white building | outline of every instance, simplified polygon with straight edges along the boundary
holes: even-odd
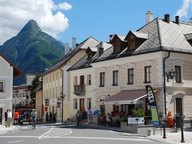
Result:
[[[2,118],[4,113],[7,109],[11,109],[12,111],[12,106],[13,86],[13,78],[19,75],[20,75],[20,71],[13,65],[1,54],[0,55],[0,123],[2,123]]]

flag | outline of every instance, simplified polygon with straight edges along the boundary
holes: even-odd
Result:
[[[151,121],[154,126],[159,126],[160,124],[158,115],[158,111],[156,103],[156,101],[153,89],[151,89],[153,88],[149,85],[144,86],[146,87],[147,98],[149,106],[150,106],[152,119]]]

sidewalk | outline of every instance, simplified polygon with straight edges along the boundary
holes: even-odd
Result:
[[[159,132],[154,135],[149,136],[146,138],[151,139],[156,141],[167,142],[173,144],[181,144],[181,132],[179,129],[177,132],[175,131],[166,130],[166,137],[168,138],[164,139],[163,136],[163,132]],[[185,144],[192,144],[192,130],[185,130],[184,133],[184,138]]]
[[[9,127],[9,128],[2,125],[0,125],[0,134],[7,133],[7,132],[15,130],[17,127],[18,126],[13,126]]]
[[[179,128],[177,132],[176,131],[173,127],[172,129],[167,128],[166,131],[166,137],[168,138],[164,139],[163,138],[163,129],[159,130],[161,129],[156,130],[155,134],[154,136],[152,132],[150,136],[144,137],[155,141],[163,142],[162,143],[166,142],[172,144],[181,144],[181,132]],[[79,127],[83,126],[82,127],[90,128],[101,129],[112,130],[120,132],[126,132],[121,129],[122,128],[116,127],[112,127],[100,126],[96,124],[83,124]],[[185,128],[184,133],[184,138],[185,144],[192,144],[192,128]]]

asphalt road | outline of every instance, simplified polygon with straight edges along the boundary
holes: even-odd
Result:
[[[4,134],[0,134],[0,144],[65,144],[99,144],[128,144],[126,143],[133,144],[159,144],[162,142],[159,142],[142,137],[139,136],[135,134],[132,134],[117,132],[106,130],[92,129],[82,128],[78,128],[74,126],[67,127],[61,126],[46,126],[38,125],[36,129],[34,129],[30,126],[22,126],[17,129],[17,130]]]

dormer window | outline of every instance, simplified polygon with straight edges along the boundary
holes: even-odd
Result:
[[[112,36],[110,40],[110,42],[113,46],[113,50],[114,54],[118,54],[119,53],[126,48],[126,42],[124,40],[125,36],[116,35],[116,34]]]
[[[192,46],[192,33],[188,34],[185,35],[187,41],[188,41],[191,46]]]
[[[136,41],[134,36],[132,35],[131,34],[129,41],[128,42],[128,46],[130,50],[134,50],[136,47]]]
[[[129,32],[126,37],[125,39],[128,43],[128,51],[133,51],[141,45],[142,43],[148,39],[148,34],[138,32],[134,32],[130,31]]]

